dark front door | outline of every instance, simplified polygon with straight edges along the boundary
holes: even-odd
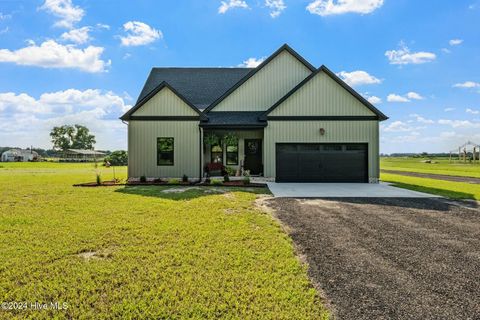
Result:
[[[251,175],[257,175],[263,173],[262,162],[262,139],[245,139],[245,143],[244,150],[245,154],[244,167],[245,170],[249,170]]]
[[[367,144],[276,144],[276,182],[368,182]]]

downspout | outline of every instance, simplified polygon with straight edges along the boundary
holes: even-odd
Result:
[[[203,148],[202,144],[203,138],[202,140],[203,132],[202,126],[201,128],[199,124],[199,182],[201,182],[203,177],[202,171],[203,167],[202,162],[203,164]]]

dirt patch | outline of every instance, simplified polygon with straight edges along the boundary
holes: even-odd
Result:
[[[103,249],[96,251],[88,250],[77,253],[78,257],[88,261],[90,260],[111,258],[113,255],[113,249],[109,248],[105,249]]]
[[[167,189],[160,191],[163,193],[181,193],[192,190],[199,190],[202,188],[198,187],[182,187],[178,188],[173,188]]]
[[[305,200],[276,198],[265,200],[276,212],[275,216],[289,229],[297,250],[307,258],[309,276],[331,304],[331,309],[339,319],[480,319],[480,288],[478,284],[478,271],[480,267],[480,209],[461,207],[439,199],[378,198],[362,199],[311,199]]]
[[[438,174],[421,173],[415,172],[404,171],[392,170],[381,170],[382,173],[385,173],[401,175],[405,176],[425,178],[441,180],[457,182],[462,182],[474,184],[480,184],[480,178],[470,177],[454,176]]]

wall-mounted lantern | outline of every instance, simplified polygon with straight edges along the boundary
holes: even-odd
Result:
[[[319,131],[321,136],[323,136],[325,133],[325,129],[324,128],[320,128],[320,130]]]

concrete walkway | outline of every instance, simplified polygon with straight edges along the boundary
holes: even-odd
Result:
[[[439,196],[409,190],[395,187],[387,183],[372,184],[360,183],[282,183],[268,182],[267,185],[275,197],[311,198],[327,198],[331,197],[348,198],[356,197],[363,198],[438,198]]]

